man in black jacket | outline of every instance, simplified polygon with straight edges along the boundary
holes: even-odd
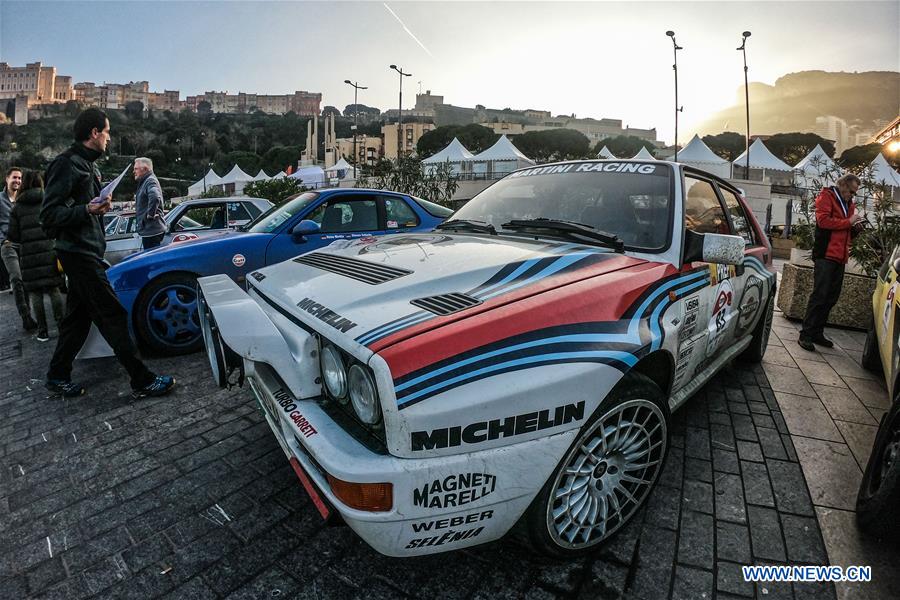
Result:
[[[77,117],[73,130],[75,143],[52,162],[47,169],[45,193],[41,213],[42,226],[55,241],[57,256],[68,278],[67,312],[60,325],[59,339],[47,375],[46,388],[67,398],[86,393],[83,387],[71,381],[72,363],[88,336],[92,322],[96,326],[130,376],[134,398],[167,394],[175,385],[174,377],[154,375],[136,355],[136,350],[128,332],[126,312],[113,291],[106,276],[103,260],[106,245],[101,217],[110,209],[110,197],[100,198],[100,175],[94,163],[105,151],[110,138],[110,125],[105,113],[95,108],[88,108]]]

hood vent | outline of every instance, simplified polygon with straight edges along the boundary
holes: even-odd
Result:
[[[411,300],[410,303],[413,305],[431,312],[438,315],[446,315],[461,311],[474,306],[481,304],[482,300],[460,293],[450,293]]]
[[[412,271],[396,267],[384,265],[342,256],[319,252],[314,252],[296,257],[293,261],[354,279],[372,285],[384,283],[412,273]]]

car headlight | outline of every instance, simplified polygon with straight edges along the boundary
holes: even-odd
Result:
[[[365,368],[359,365],[353,365],[349,372],[349,394],[354,410],[362,421],[367,424],[376,424],[381,417],[375,384]]]
[[[346,402],[347,390],[347,374],[342,357],[338,349],[330,344],[326,344],[321,351],[321,370],[325,385],[329,394],[340,401]]]

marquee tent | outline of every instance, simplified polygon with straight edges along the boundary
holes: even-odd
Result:
[[[468,160],[472,163],[472,171],[476,173],[507,173],[523,167],[534,165],[534,161],[526,156],[513,145],[506,135],[502,135],[491,147]]]
[[[299,180],[303,186],[310,188],[320,188],[326,186],[326,179],[325,172],[320,166],[299,166],[296,171],[287,177],[294,179]]]
[[[336,178],[341,179],[353,177],[353,166],[346,161],[342,156],[339,161],[332,166],[325,169],[325,174],[331,179]]]
[[[211,187],[221,184],[222,178],[216,174],[214,170],[211,167],[207,174],[201,179],[190,186],[189,185],[187,196],[200,196]]]
[[[268,176],[263,169],[260,169],[259,173],[254,177],[253,176],[253,181],[265,181],[270,179],[272,178]]]
[[[272,179],[282,179],[287,176],[286,175],[284,171],[280,171],[280,172],[272,177]]]
[[[422,160],[425,172],[429,173],[433,171],[437,165],[446,162],[450,164],[451,171],[455,174],[465,170],[474,156],[470,151],[469,152],[455,136],[452,141],[444,148],[435,154],[427,158]]]
[[[794,182],[797,187],[808,189],[833,184],[842,173],[835,163],[818,144],[811,152],[794,166]]]
[[[783,171],[792,171],[791,167],[772,154],[759,137],[750,145],[750,168],[755,169]],[[746,163],[747,154],[746,149],[738,158],[733,161],[733,166],[745,167]]]
[[[645,148],[647,147],[642,147],[640,151],[631,159],[634,160],[656,160],[656,158]]]
[[[886,185],[894,187],[900,187],[900,175],[890,165],[880,151],[875,158],[870,164],[873,170],[873,177],[878,184]]]
[[[603,148],[598,152],[597,158],[606,159],[617,159],[608,148],[607,146],[603,146]]]
[[[236,164],[235,164],[230,172],[221,178],[220,184],[223,186],[234,185],[234,194],[240,194],[247,183],[251,182],[255,179],[246,173]],[[226,192],[231,190],[226,189]]]
[[[678,161],[682,163],[701,169],[724,178],[731,177],[731,165],[729,161],[716,155],[702,140],[696,133],[695,135],[685,147],[678,152]]]

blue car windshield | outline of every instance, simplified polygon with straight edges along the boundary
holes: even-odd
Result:
[[[255,233],[270,233],[297,214],[302,211],[318,198],[319,193],[315,192],[305,192],[288,199],[282,204],[271,208],[255,220],[246,230]]]

